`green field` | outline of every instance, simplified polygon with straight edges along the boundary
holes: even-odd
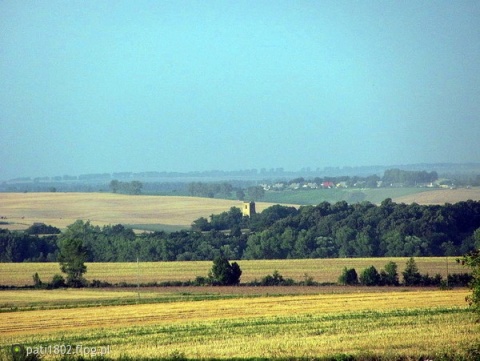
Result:
[[[349,203],[355,203],[365,201],[369,201],[376,204],[381,203],[384,199],[389,198],[395,199],[396,198],[408,196],[419,193],[428,192],[425,188],[380,188],[376,189],[319,189],[299,190],[277,191],[270,191],[266,192],[263,201],[271,203],[285,203],[307,205],[315,205],[325,201],[331,203],[335,203],[341,201],[345,201]]]

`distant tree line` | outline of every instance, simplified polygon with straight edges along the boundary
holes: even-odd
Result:
[[[143,184],[139,181],[124,182],[116,180],[112,180],[109,185],[110,189],[113,193],[119,193],[137,195],[141,193],[143,186]]]
[[[191,196],[212,198],[217,197],[230,197],[233,187],[230,183],[225,182],[219,183],[192,182],[187,185],[188,193]]]
[[[434,171],[430,172],[422,171],[408,171],[397,169],[389,169],[384,172],[383,182],[389,184],[395,183],[399,183],[403,184],[407,186],[413,186],[419,183],[430,183],[436,181],[438,178],[438,174]]]
[[[137,257],[144,261],[209,260],[222,256],[232,259],[271,259],[304,258],[437,256],[464,254],[480,246],[480,202],[471,200],[454,204],[424,206],[416,204],[397,204],[386,198],[379,206],[367,202],[350,205],[343,201],[332,204],[324,202],[316,206],[305,206],[298,208],[276,205],[250,217],[243,217],[240,210],[234,207],[225,212],[205,218],[200,218],[193,222],[192,229],[172,233],[160,232],[137,234],[121,225],[93,226],[89,222],[77,221],[59,235],[38,236],[20,232],[0,230],[0,262],[42,261],[57,261],[58,245],[66,234],[75,234],[81,240],[86,249],[86,262],[136,261]]]
[[[248,199],[250,201],[254,201],[262,199],[264,196],[265,192],[263,188],[259,186],[249,186],[245,188],[241,187],[235,187],[230,183],[226,182],[218,183],[192,182],[187,185],[188,195],[197,197],[220,198],[232,198],[242,200]]]

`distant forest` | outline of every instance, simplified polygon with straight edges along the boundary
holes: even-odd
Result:
[[[18,232],[0,229],[0,262],[32,262],[57,261],[58,243],[62,238],[71,237],[82,239],[88,255],[87,262],[113,262],[134,261],[138,258],[143,261],[211,260],[221,255],[229,259],[262,259],[415,256],[429,256],[460,255],[480,246],[480,201],[469,201],[453,204],[424,206],[416,204],[397,204],[386,198],[379,206],[366,202],[349,205],[343,201],[332,204],[324,202],[315,206],[303,206],[298,208],[276,205],[250,217],[244,217],[239,208],[233,207],[227,212],[195,220],[190,231],[145,233],[136,235],[133,231],[121,225],[93,226],[89,222],[77,221],[62,232],[53,228],[32,227],[25,232]]]

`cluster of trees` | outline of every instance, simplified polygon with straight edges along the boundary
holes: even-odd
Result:
[[[6,229],[0,229],[0,262],[51,262],[56,261],[58,249],[57,242],[57,236],[53,235],[39,237],[38,235],[31,235],[26,232],[13,232]]]
[[[242,272],[237,262],[230,263],[227,258],[223,256],[219,256],[213,261],[213,265],[211,270],[209,273],[208,278],[206,283],[213,285],[237,285],[240,283],[240,279]]]
[[[428,206],[397,204],[388,199],[379,206],[366,202],[350,205],[345,202],[332,204],[324,202],[316,206],[305,206],[298,209],[277,205],[246,219],[240,216],[239,211],[232,210],[211,217],[210,223],[205,217],[192,223],[195,230],[206,231],[227,229],[231,231],[230,237],[239,237],[238,228],[250,229],[244,251],[238,256],[249,259],[316,258],[392,256],[437,256],[463,254],[480,245],[480,202],[470,201],[440,206]]]
[[[231,184],[227,182],[217,183],[192,182],[187,185],[188,194],[192,196],[214,198],[231,198],[233,197],[240,200],[248,199],[253,201],[263,199],[265,191],[261,186],[250,186],[245,188],[239,187],[235,187]]]
[[[86,249],[87,261],[94,262],[135,261],[138,257],[143,261],[212,260],[222,255],[230,259],[271,259],[304,258],[438,256],[460,255],[480,247],[480,201],[469,201],[441,206],[428,206],[397,204],[388,199],[378,206],[367,202],[350,205],[345,202],[332,204],[324,202],[316,206],[307,206],[296,208],[276,205],[250,217],[243,217],[239,208],[232,207],[229,211],[193,222],[192,229],[172,233],[160,232],[137,234],[121,225],[93,226],[88,222],[78,221],[71,225],[61,234],[42,237],[4,230],[0,231],[0,260],[4,262],[43,261],[57,261],[58,243],[64,238],[71,235],[81,239]]]
[[[396,263],[391,261],[386,264],[383,270],[382,269],[379,273],[374,266],[370,266],[362,271],[359,279],[358,275],[355,269],[351,268],[350,269],[345,267],[342,273],[339,278],[338,283],[345,285],[351,285],[360,284],[368,286],[375,286],[379,285],[384,286],[397,286],[400,284],[399,280],[399,276],[397,271],[398,267]]]
[[[141,194],[142,188],[143,188],[143,184],[139,181],[124,182],[116,180],[112,180],[109,185],[110,190],[114,193],[130,194],[135,195]]]
[[[57,234],[61,233],[60,229],[57,228],[43,223],[34,223],[34,224],[25,230],[25,233],[33,235],[50,235]]]
[[[217,197],[230,197],[230,195],[233,190],[233,186],[229,183],[226,182],[218,183],[190,182],[187,187],[188,193],[191,196],[212,198]]]
[[[434,171],[430,172],[424,171],[409,171],[397,169],[389,169],[384,171],[383,182],[389,184],[395,183],[399,183],[403,184],[407,186],[413,186],[422,183],[430,183],[436,181],[438,178],[438,174]]]
[[[361,271],[359,276],[355,269],[345,267],[337,282],[344,285],[355,285],[359,284],[367,286],[398,286],[401,284],[399,280],[398,267],[396,263],[391,261],[386,264],[384,268],[379,273],[373,265]],[[445,281],[439,273],[433,276],[420,273],[413,256],[407,261],[405,270],[402,272],[403,280],[402,284],[406,286],[440,286],[444,287],[453,286],[467,286],[473,280],[472,275],[467,273],[461,274],[450,274]]]

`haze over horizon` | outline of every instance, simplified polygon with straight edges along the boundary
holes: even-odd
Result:
[[[454,163],[479,162],[480,114],[480,1],[399,2],[307,1],[56,1],[41,2],[4,0],[0,5],[0,178],[131,171],[190,171],[255,169],[283,167],[287,170],[310,168],[449,162]]]

